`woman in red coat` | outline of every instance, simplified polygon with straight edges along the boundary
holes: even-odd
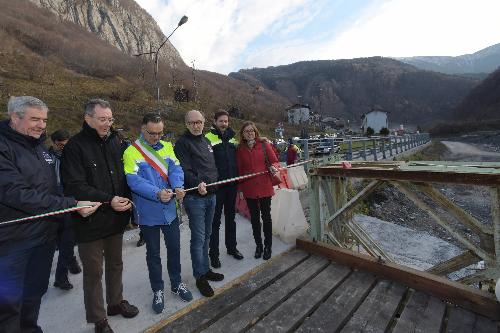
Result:
[[[253,234],[256,245],[255,258],[259,258],[262,256],[264,260],[268,260],[271,256],[272,240],[271,198],[274,194],[270,173],[261,175],[244,180],[240,182],[239,186],[245,198],[250,212]],[[278,162],[270,144],[260,138],[258,129],[253,122],[245,122],[240,131],[240,143],[237,149],[236,154],[239,175],[243,175],[270,170],[273,174],[279,171],[271,165]],[[264,237],[264,249],[262,242],[260,216],[262,216]],[[266,154],[268,162],[266,164]]]

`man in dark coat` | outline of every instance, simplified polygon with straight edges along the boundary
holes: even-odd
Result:
[[[94,205],[94,207],[81,209],[79,213],[86,216],[94,212],[100,204],[88,202],[77,202],[74,198],[64,197],[58,193],[53,158],[43,146],[48,110],[47,106],[39,99],[29,96],[12,97],[8,104],[9,120],[0,122],[0,222],[4,222],[73,207],[77,205]],[[41,299],[47,290],[54,251],[58,223],[56,219],[48,217],[0,225],[0,332],[16,333],[21,332],[43,332],[37,323]]]
[[[139,312],[137,308],[123,299],[122,273],[123,269],[122,252],[123,232],[130,218],[131,203],[129,199],[130,191],[126,184],[122,159],[122,150],[119,138],[111,126],[114,121],[109,102],[99,99],[93,99],[86,103],[83,127],[81,131],[70,139],[63,152],[61,168],[61,174],[65,193],[79,199],[98,201],[104,203],[91,218],[75,218],[75,235],[83,270],[83,287],[87,322],[94,323],[96,332],[113,332],[108,323],[106,313],[111,316],[120,314],[127,318],[135,317]],[[102,283],[103,262],[105,260],[107,312],[104,306]]]
[[[243,259],[243,255],[237,250],[235,214],[235,209],[237,190],[237,183],[233,182],[225,185],[221,185],[217,188],[216,197],[216,204],[211,233],[209,255],[212,267],[217,268],[221,267],[219,256],[219,232],[221,221],[222,211],[224,208],[225,224],[225,243],[228,254],[239,260]],[[235,132],[229,125],[229,113],[223,109],[215,113],[214,120],[214,124],[210,131],[205,136],[211,143],[213,150],[218,173],[218,180],[223,180],[236,177],[238,174],[236,160],[236,148],[238,143],[235,137]]]
[[[82,271],[74,254],[74,250],[75,242],[74,237],[73,222],[71,219],[70,214],[63,214],[60,218],[61,221],[59,227],[56,241],[59,254],[56,269],[54,286],[63,290],[71,290],[73,287],[68,278],[68,271],[75,275]],[[49,151],[54,160],[54,164],[58,188],[60,194],[63,195],[62,184],[60,178],[60,162],[64,147],[69,140],[70,136],[69,132],[64,129],[59,129],[51,134],[51,139],[54,145],[49,148]]]
[[[212,297],[215,293],[207,281],[223,281],[224,275],[212,271],[209,267],[208,249],[216,200],[214,187],[206,187],[207,184],[217,181],[217,170],[210,142],[203,136],[203,130],[205,119],[201,112],[192,109],[186,114],[185,119],[187,130],[179,139],[176,144],[174,150],[184,172],[184,188],[198,187],[196,191],[187,191],[184,200],[184,206],[189,219],[189,226],[191,233],[190,251],[191,255],[193,274],[196,280],[196,285],[202,295],[206,297]]]

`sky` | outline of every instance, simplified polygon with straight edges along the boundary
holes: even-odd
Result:
[[[500,42],[500,26],[498,18],[500,11],[500,0],[199,0],[136,0],[138,4],[151,14],[166,36],[173,31],[184,14],[190,19],[173,34],[171,41],[187,65],[224,74],[248,68],[284,65],[305,60],[346,59],[373,56],[404,57],[409,56],[455,56],[472,53]]]

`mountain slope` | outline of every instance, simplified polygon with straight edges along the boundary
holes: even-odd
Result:
[[[374,107],[379,107],[390,112],[389,120],[393,125],[398,123],[418,125],[428,125],[447,118],[451,111],[472,88],[478,81],[474,79],[447,75],[420,70],[407,64],[389,58],[373,57],[348,60],[316,61],[299,62],[291,65],[243,70],[229,75],[254,85],[261,84],[267,88],[275,91],[293,101],[297,101],[297,96],[301,96],[301,102],[309,104],[314,112],[318,112],[326,116],[340,117],[358,122],[362,114]]]
[[[460,105],[456,108],[455,115],[456,119],[465,120],[485,121],[496,120],[500,120],[500,68],[490,75],[469,93]]]
[[[90,98],[100,97],[111,101],[117,120],[116,126],[124,129],[126,135],[133,135],[137,133],[142,115],[151,111],[161,111],[169,115],[165,130],[179,133],[184,130],[184,111],[196,108],[207,113],[207,127],[210,123],[211,115],[220,108],[238,107],[245,119],[257,120],[264,132],[268,133],[274,130],[275,124],[281,120],[283,110],[288,101],[271,90],[256,93],[254,87],[235,79],[215,73],[195,71],[197,87],[193,86],[193,72],[186,65],[169,67],[165,62],[160,63],[159,79],[161,90],[161,102],[156,102],[156,89],[153,78],[153,64],[148,58],[132,57],[101,39],[93,33],[69,21],[61,20],[51,11],[39,7],[28,1],[0,0],[0,68],[0,111],[5,111],[9,96],[28,95],[37,96],[46,102],[51,110],[48,131],[64,127],[74,132],[82,125],[82,105]],[[181,87],[190,89],[191,102],[174,102],[175,90]],[[242,120],[233,120],[235,128],[241,125]],[[0,112],[0,117],[6,117],[6,112]]]
[[[454,57],[446,56],[421,56],[401,58],[396,59],[409,64],[410,64],[418,68],[433,71],[449,74],[491,73],[496,70],[500,65],[500,43],[481,50],[472,54],[468,54]]]

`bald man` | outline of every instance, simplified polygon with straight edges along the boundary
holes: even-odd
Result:
[[[187,191],[184,200],[184,206],[189,219],[189,225],[191,232],[191,241],[190,246],[193,274],[196,280],[196,285],[202,295],[206,297],[210,297],[215,294],[208,281],[220,281],[224,279],[224,275],[210,271],[208,253],[213,217],[215,209],[216,200],[214,187],[206,187],[207,184],[217,181],[218,175],[211,143],[203,134],[205,118],[201,111],[191,110],[185,116],[186,131],[176,143],[174,150],[184,172],[184,188],[198,187],[196,191]]]

